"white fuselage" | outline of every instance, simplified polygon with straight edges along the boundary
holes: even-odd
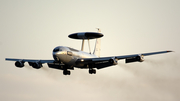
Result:
[[[55,48],[54,47],[53,53],[53,57],[56,61],[61,62],[67,65],[76,67],[80,67],[80,68],[84,66],[83,64],[76,64],[77,59],[84,58],[98,58],[96,55],[92,54],[82,51],[78,50],[68,47],[63,46],[59,46]]]

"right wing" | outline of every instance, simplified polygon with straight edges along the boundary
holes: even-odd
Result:
[[[143,57],[146,56],[160,54],[171,52],[173,51],[160,51],[158,52],[152,52],[148,53],[136,54],[131,55],[115,56],[108,57],[92,58],[84,58],[78,59],[76,63],[79,64],[79,63],[82,64],[94,64],[95,68],[99,69],[107,67],[114,65],[116,65],[118,60],[122,59],[126,59],[126,63],[135,62],[140,61],[138,62],[142,62],[143,61]]]

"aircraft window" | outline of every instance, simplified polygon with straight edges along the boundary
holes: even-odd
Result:
[[[67,51],[67,54],[71,56],[72,56],[73,53],[69,51]]]
[[[58,52],[59,50],[59,48],[56,48],[52,51],[54,52]]]

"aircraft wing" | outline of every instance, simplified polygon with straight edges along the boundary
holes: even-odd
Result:
[[[11,58],[7,58],[4,60],[11,61],[15,61],[28,62],[32,63],[36,62],[44,64],[42,63],[53,63],[55,61],[53,60],[40,60],[26,59],[15,59]]]
[[[63,70],[62,66],[64,66],[64,64],[62,63],[55,62],[55,60],[40,60],[26,59],[19,59],[7,58],[4,60],[11,61],[16,61],[15,64],[16,67],[18,67],[22,68],[23,67],[25,62],[29,62],[27,63],[34,68],[38,69],[42,67],[42,64],[47,63],[47,65],[51,68]]]
[[[160,52],[156,52],[144,53],[140,54],[128,55],[121,56],[117,56],[118,59],[123,59],[135,57],[141,55],[146,56],[153,55],[166,53],[171,52],[173,51],[158,51]]]
[[[144,56],[146,56],[160,54],[171,52],[173,51],[160,51],[158,52],[152,52],[148,53],[136,54],[129,55],[115,56],[108,57],[92,58],[84,58],[78,59],[76,63],[79,64],[77,63],[90,64],[88,63],[94,64],[97,69],[99,69],[107,67],[114,65],[118,64],[117,63],[117,60],[124,59],[129,60],[125,63],[136,62],[138,61],[141,62],[144,60],[140,61],[142,60],[138,60],[138,56],[139,57],[143,59]]]

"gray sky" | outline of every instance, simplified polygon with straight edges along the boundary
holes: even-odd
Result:
[[[106,0],[55,0],[51,1],[39,0],[0,0],[0,29],[0,57],[1,68],[0,75],[0,100],[5,101],[30,101],[34,100],[53,101],[80,101],[84,100],[89,101],[121,101],[175,101],[179,101],[180,86],[180,51],[179,45],[180,41],[180,1],[178,0]],[[145,62],[139,63],[125,64],[123,60],[119,61],[119,65],[97,71],[97,75],[89,75],[87,70],[76,69],[72,71],[70,76],[64,76],[60,70],[49,69],[46,64],[41,70],[32,69],[28,65],[21,69],[14,66],[14,62],[10,62],[3,60],[8,57],[15,58],[40,59],[52,59],[52,51],[55,46],[69,46],[77,49],[81,49],[81,41],[67,38],[69,34],[77,32],[92,31],[96,31],[97,27],[101,28],[103,34],[102,43],[101,56],[107,56],[131,54],[144,52],[148,52],[166,50],[171,50],[175,51],[174,53],[145,57]],[[90,47],[94,48],[94,39]],[[86,46],[86,51],[88,51],[88,47]]]

